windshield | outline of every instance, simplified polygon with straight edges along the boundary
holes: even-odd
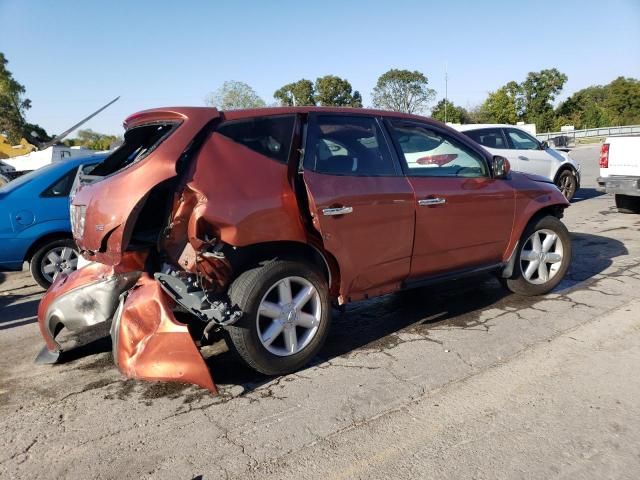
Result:
[[[0,194],[8,193],[16,189],[29,182],[36,177],[48,171],[58,168],[60,164],[52,163],[23,175],[9,182],[0,188]]]

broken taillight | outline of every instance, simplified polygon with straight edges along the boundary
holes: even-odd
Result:
[[[599,167],[602,168],[608,168],[609,158],[609,149],[610,145],[608,143],[604,143],[601,147],[599,162]]]

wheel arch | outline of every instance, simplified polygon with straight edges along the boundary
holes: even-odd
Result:
[[[556,171],[554,177],[553,176],[553,181],[557,186],[557,183],[561,174],[565,171],[571,171],[575,176],[577,172],[577,170],[571,163],[567,162],[565,162],[560,165]]]
[[[340,278],[338,264],[335,258],[328,252],[309,243],[305,243],[296,241],[272,241],[258,243],[234,249],[234,253],[231,260],[237,275],[261,262],[278,258],[302,260],[313,264],[320,268],[328,282],[330,294],[333,296],[338,290]]]
[[[27,250],[25,257],[23,261],[29,262],[30,263],[33,256],[41,247],[47,243],[52,241],[59,240],[73,239],[72,235],[68,232],[59,231],[55,231],[43,235],[33,242]]]

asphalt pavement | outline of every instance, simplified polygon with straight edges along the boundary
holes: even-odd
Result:
[[[617,214],[612,197],[596,192],[598,146],[578,148],[570,154],[582,163],[583,187],[563,218],[572,233],[574,254],[570,271],[556,291],[544,297],[524,298],[506,292],[493,277],[400,293],[348,306],[344,313],[336,314],[328,342],[311,366],[295,374],[274,378],[260,376],[245,368],[220,343],[204,352],[221,394],[215,398],[200,388],[178,384],[152,383],[123,379],[114,366],[104,328],[65,338],[69,344],[78,344],[77,352],[60,365],[34,365],[33,360],[42,345],[34,315],[42,292],[25,272],[0,274],[0,478],[537,478],[639,478],[640,469],[640,380],[636,370],[640,359],[640,216]]]

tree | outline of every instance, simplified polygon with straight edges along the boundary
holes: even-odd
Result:
[[[614,125],[636,124],[640,123],[640,81],[632,78],[618,77],[607,85],[602,85],[591,86],[576,92],[559,105],[555,113],[557,116],[555,128],[567,124],[573,124],[577,129],[603,127]]]
[[[441,99],[432,110],[431,115],[432,118],[445,122],[458,123],[471,123],[471,118],[468,112],[464,108],[456,106],[451,102],[449,100]],[[445,104],[446,106],[446,120],[445,117]]]
[[[516,124],[519,119],[517,90],[511,83],[502,87],[494,92],[490,92],[486,100],[479,108],[477,112],[478,116],[477,120],[482,123],[493,123]]]
[[[524,112],[524,120],[530,123],[535,123],[538,130],[543,131],[552,129],[555,116],[552,103],[558,93],[560,93],[567,80],[567,76],[556,69],[544,69],[539,72],[530,72],[527,76],[524,82],[520,84],[520,90],[522,97]]]
[[[378,78],[377,83],[372,92],[372,97],[373,105],[377,108],[407,113],[420,113],[426,110],[435,97],[436,91],[428,87],[428,79],[425,75],[418,71],[391,69],[383,74]]]
[[[122,141],[122,137],[114,135],[107,135],[96,132],[90,129],[84,129],[78,131],[76,138],[72,139],[68,139],[64,141],[64,144],[68,146],[82,146],[94,150],[108,150],[112,144],[117,143]]]
[[[361,107],[362,103],[360,92],[356,91],[352,92],[352,85],[346,80],[334,75],[327,75],[317,79],[315,83],[315,91],[316,89],[315,102],[322,106]]]
[[[298,80],[299,81],[285,85],[274,93],[274,98],[280,102],[281,106],[310,106],[315,105],[315,89],[312,81],[305,79]]]
[[[23,96],[26,91],[24,87],[14,79],[12,74],[7,68],[8,61],[0,51],[0,132],[5,132],[11,143],[17,143],[21,140],[25,123],[24,116],[25,111],[31,107],[31,101]]]
[[[264,107],[265,103],[249,85],[243,82],[237,81],[225,81],[221,87],[211,94],[206,100],[207,104],[223,110],[229,110]]]
[[[614,124],[623,125],[635,124],[640,123],[640,81],[636,79],[630,78],[618,77],[608,85],[608,94],[604,106],[610,113]]]

